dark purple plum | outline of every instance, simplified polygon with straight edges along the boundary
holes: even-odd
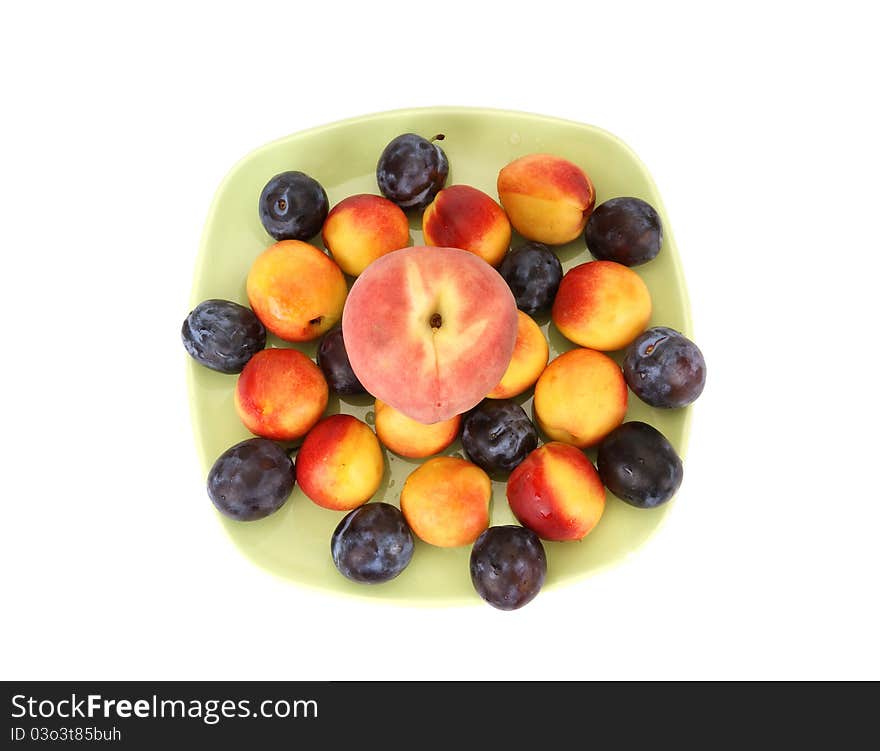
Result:
[[[469,459],[490,474],[506,474],[515,469],[538,444],[538,431],[524,411],[514,400],[486,399],[464,417],[461,439],[462,445]]]
[[[473,585],[480,597],[495,608],[507,611],[518,609],[529,603],[539,592],[544,582],[547,568],[545,551],[539,537],[529,529],[514,525],[490,527],[481,534],[474,544],[470,558],[470,572]]]
[[[599,445],[597,457],[597,469],[603,483],[617,497],[633,506],[640,508],[653,508],[669,501],[679,488],[683,477],[683,468],[681,460],[672,446],[663,434],[646,423],[634,421],[624,423],[611,432]]]
[[[264,187],[259,200],[259,214],[264,227],[270,236],[277,240],[294,240],[307,241],[319,233],[329,211],[329,201],[324,188],[313,178],[299,171],[287,171],[274,176]]]
[[[199,363],[213,370],[228,374],[239,373],[254,354],[265,347],[267,334],[265,328],[251,309],[227,300],[210,299],[202,302],[186,317],[181,330],[182,341],[187,352]]]
[[[706,365],[701,351],[691,340],[675,330],[664,327],[656,327],[647,330],[629,345],[624,356],[623,371],[628,386],[640,399],[651,406],[661,408],[679,408],[694,402],[703,391],[706,377]]]
[[[383,502],[374,502],[361,506],[348,513],[337,526],[331,538],[331,556],[336,567],[345,577],[355,582],[371,584],[386,582],[398,576],[410,562],[414,551],[414,537],[401,511],[394,506]]]
[[[263,518],[277,511],[289,497],[295,484],[295,467],[287,452],[275,442],[262,438],[253,438],[241,442],[226,450],[215,462],[208,475],[207,486],[208,494],[217,509],[225,515],[238,521],[251,521]]]
[[[608,200],[595,208],[588,221],[585,232],[586,244],[591,254],[597,259],[617,262],[630,267],[646,263],[657,256],[662,246],[663,234],[661,220],[656,210],[648,203],[640,199],[632,197],[621,197]]]
[[[353,371],[345,347],[341,328],[336,328],[327,333],[322,339],[317,352],[317,363],[321,369],[331,390],[340,395],[351,395],[367,393],[365,389]]]
[[[498,269],[512,291],[518,308],[530,316],[551,308],[563,275],[561,263],[555,253],[545,245],[535,242],[529,242],[508,252]]]
[[[424,209],[444,186],[449,170],[448,160],[444,152],[439,146],[424,138],[412,133],[407,133],[394,138],[384,149],[378,161],[376,173],[378,186],[384,196],[404,209]],[[443,140],[443,135],[438,135],[432,140]]]

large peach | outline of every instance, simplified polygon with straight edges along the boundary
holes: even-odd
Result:
[[[375,429],[380,442],[396,454],[410,458],[422,458],[436,454],[448,447],[457,437],[462,417],[457,415],[447,420],[428,425],[417,422],[389,405],[377,399],[375,403]]]
[[[355,280],[343,312],[343,335],[352,369],[368,392],[418,422],[429,424],[447,420],[474,407],[499,383],[510,362],[517,334],[517,311],[512,293],[500,275],[477,256],[461,249],[416,247],[399,250],[377,259]]]
[[[597,444],[624,420],[627,407],[628,393],[621,368],[605,354],[587,349],[573,349],[559,356],[549,364],[536,383],[534,399],[534,413],[539,426],[551,439],[582,448]]]
[[[651,296],[645,283],[635,271],[616,262],[599,260],[585,263],[570,269],[563,277],[552,308],[552,319],[561,333],[576,344],[593,349],[608,351],[620,349],[630,344],[647,327],[652,311]]]
[[[429,460],[418,468],[407,478],[400,498],[401,510],[414,533],[425,542],[442,547],[453,547],[473,543],[489,524],[489,505],[492,491],[490,478],[482,469],[463,459],[451,457],[438,457]]]
[[[324,223],[322,237],[324,244],[340,267],[348,275],[357,276],[376,258],[409,245],[409,227],[408,220],[403,210],[387,199],[377,195],[359,194],[344,199],[331,210]]]
[[[299,342],[315,339],[334,326],[341,316],[347,290],[345,279],[338,265],[318,248],[301,241],[287,240],[272,245],[254,261],[247,278],[247,293],[252,309],[268,330],[285,340]]]
[[[496,399],[508,398],[521,394],[533,385],[546,367],[549,357],[548,343],[537,323],[525,313],[518,311],[518,332],[513,354],[507,370],[499,383],[487,396]]]
[[[320,418],[328,404],[328,386],[321,371],[313,361],[297,350],[271,348],[256,353],[246,365],[238,378],[234,394],[234,402],[237,413],[244,424],[254,434],[275,440],[286,441],[296,440],[305,435]]]
[[[507,486],[507,498],[512,511],[520,522],[546,540],[558,541],[579,540],[588,534],[600,520],[605,507],[606,493],[596,469],[582,451],[567,444],[552,442],[535,449],[511,474]]]
[[[319,506],[334,510],[350,510],[367,502],[377,492],[384,473],[384,460],[381,448],[373,431],[364,423],[349,415],[337,414],[324,419],[309,432],[296,457],[297,481],[304,493]]]
[[[423,217],[423,231],[426,244],[431,246],[460,248],[474,253],[491,265],[497,266],[509,249],[511,237],[510,223],[504,211],[491,197],[479,190],[467,185],[454,185],[440,191],[425,211]]]
[[[595,189],[590,179],[581,168],[569,161],[550,154],[530,154],[513,161],[500,171],[497,182],[498,195],[512,225],[520,234],[528,239],[553,245],[563,244],[574,240],[583,230],[595,204]]]

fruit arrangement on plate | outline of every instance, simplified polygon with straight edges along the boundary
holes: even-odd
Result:
[[[639,515],[656,514],[676,493],[684,476],[679,452],[662,430],[665,414],[681,412],[701,394],[707,373],[701,352],[687,336],[658,318],[648,269],[669,253],[660,211],[641,196],[610,194],[587,161],[551,147],[519,154],[494,169],[495,196],[465,180],[458,181],[454,127],[443,135],[386,132],[383,147],[374,151],[373,193],[348,191],[332,203],[323,184],[294,161],[281,163],[252,194],[251,210],[262,226],[264,248],[248,257],[246,275],[223,282],[246,293],[202,299],[184,320],[182,339],[200,374],[218,409],[252,436],[216,452],[207,479],[208,495],[229,526],[253,547],[296,548],[297,508],[311,507],[326,518],[323,555],[295,555],[295,565],[311,571],[333,566],[340,581],[392,588],[412,574],[420,557],[435,565],[433,576],[424,565],[412,584],[423,590],[442,577],[469,577],[472,590],[497,609],[512,610],[531,602],[569,549],[588,550],[615,505]]]

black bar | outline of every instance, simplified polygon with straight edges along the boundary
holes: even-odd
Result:
[[[847,740],[865,739],[859,728],[875,714],[878,695],[876,684],[850,688],[843,703],[841,686],[797,684],[743,684],[534,682],[3,682],[4,724],[0,734],[0,748],[102,747],[131,749],[222,748],[341,748],[342,742],[358,743],[357,750],[433,747],[438,742],[470,750],[477,738],[486,738],[493,751],[503,742],[520,749],[528,736],[542,739],[535,751],[604,745],[608,738],[616,739],[615,747],[645,742],[697,740],[705,750],[726,746],[738,739],[752,749],[775,739],[788,748],[793,738],[808,731],[812,742],[823,736],[823,727],[830,727],[835,749],[849,747]]]

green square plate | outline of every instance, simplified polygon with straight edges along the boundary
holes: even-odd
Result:
[[[378,193],[375,177],[376,160],[387,142],[401,133],[414,132],[429,137],[444,133],[443,147],[451,163],[447,185],[465,182],[497,198],[496,181],[499,170],[511,160],[532,152],[552,152],[582,166],[596,185],[597,203],[622,195],[641,197],[660,211],[664,226],[664,245],[656,260],[635,269],[647,283],[653,297],[652,325],[667,325],[691,336],[691,323],[684,279],[667,215],[650,175],[633,152],[617,138],[593,126],[525,113],[452,107],[390,111],[352,119],[297,133],[257,149],[239,162],[219,186],[206,223],[195,271],[190,307],[207,298],[224,298],[246,304],[245,279],[253,259],[272,242],[262,227],[257,210],[258,197],[267,180],[280,171],[296,169],[315,177],[326,189],[332,206],[354,193]],[[440,549],[419,541],[411,564],[396,580],[376,586],[355,585],[337,573],[329,553],[329,537],[344,514],[319,508],[297,489],[280,511],[263,520],[241,524],[216,515],[207,496],[191,500],[205,505],[205,524],[222,522],[234,546],[254,563],[294,583],[406,604],[480,603],[470,583],[468,562],[470,548]],[[580,542],[545,543],[548,560],[547,588],[569,582],[626,557],[643,543],[660,524],[672,504],[652,510],[638,510],[609,495],[605,514],[595,530]],[[186,360],[194,436],[205,474],[220,452],[250,435],[237,418],[232,401],[236,376],[223,375]],[[682,455],[685,448],[690,410],[659,410],[648,407],[631,394],[627,419],[646,421],[662,431]],[[405,479],[418,463],[386,452],[386,475],[375,498],[396,504]],[[331,398],[328,413],[344,411],[373,424],[372,402],[364,398]],[[592,259],[582,237],[556,249],[565,269]],[[492,524],[515,523],[505,498],[505,483],[493,482]],[[552,358],[571,347],[545,316],[538,321],[549,337]],[[411,216],[412,244],[422,244],[420,216]],[[518,400],[531,415],[531,391]],[[314,358],[316,342],[299,347]],[[445,453],[463,455],[458,441]],[[268,346],[294,346],[271,337]]]

